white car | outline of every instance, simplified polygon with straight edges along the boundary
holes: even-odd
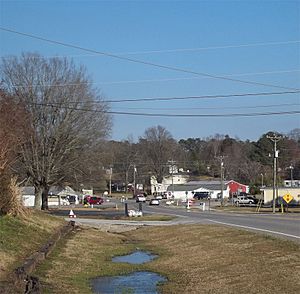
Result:
[[[156,194],[155,199],[160,200],[164,199],[163,198],[162,195],[157,195]]]
[[[149,205],[159,205],[160,203],[161,202],[157,199],[151,199],[149,203]]]
[[[255,201],[253,199],[249,198],[246,196],[238,196],[234,201],[235,205],[240,206],[238,205],[244,204],[242,205],[249,204],[247,205],[255,204]]]
[[[146,202],[146,197],[143,195],[137,195],[136,198],[136,202]]]

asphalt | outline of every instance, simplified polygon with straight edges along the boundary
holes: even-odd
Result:
[[[102,226],[132,226],[136,227],[147,226],[161,226],[187,224],[212,224],[228,226],[238,229],[252,231],[262,234],[271,235],[280,238],[292,240],[300,243],[300,214],[283,214],[279,213],[275,214],[256,214],[229,212],[225,212],[213,210],[209,211],[203,211],[200,209],[192,209],[189,211],[182,206],[175,206],[171,207],[164,205],[154,206],[150,206],[147,204],[143,204],[143,212],[146,214],[160,214],[176,216],[173,220],[167,221],[139,221],[138,218],[135,220],[117,220],[113,218],[124,215],[124,209],[123,205],[119,204],[119,211],[106,211],[108,212],[97,210],[93,211],[89,210],[84,212],[80,211],[77,213],[76,223],[82,225],[86,225],[98,228]],[[128,201],[128,205],[130,209],[137,209],[137,204],[132,201]],[[103,216],[107,219],[89,219],[90,215],[92,218],[94,214]],[[67,216],[66,211],[64,216]]]

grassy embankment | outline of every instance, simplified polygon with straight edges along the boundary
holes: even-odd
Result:
[[[191,226],[154,227],[145,228],[120,234],[101,232],[95,229],[82,229],[67,240],[60,242],[59,246],[47,261],[40,266],[36,273],[42,280],[44,293],[92,293],[89,287],[91,278],[99,276],[105,276],[125,274],[135,270],[149,270],[160,273],[169,279],[160,289],[162,293],[284,293],[298,293],[300,285],[299,280],[300,270],[299,266],[300,256],[299,244],[292,242],[225,227],[209,225],[193,225]],[[159,258],[149,263],[142,265],[135,265],[112,263],[111,258],[116,255],[128,253],[137,247],[146,249],[158,254]]]
[[[47,214],[40,212],[33,212],[25,219],[21,219],[16,217],[4,216],[0,216],[0,285],[2,285],[8,281],[10,272],[22,263],[25,258],[41,247],[54,232],[54,231],[65,223],[62,219],[50,216]]]
[[[257,234],[225,227],[209,225],[193,225],[191,226],[149,227],[120,234],[105,233],[95,229],[81,229],[75,234],[71,234],[66,240],[61,240],[48,259],[44,261],[34,274],[39,276],[42,282],[43,293],[91,293],[90,287],[90,279],[97,276],[117,275],[128,273],[135,270],[149,270],[160,273],[169,279],[161,288],[162,293],[290,293],[298,293],[300,286],[299,278],[300,272],[300,248],[299,244]],[[18,219],[6,217],[0,218],[1,246],[0,254],[1,266],[1,280],[5,282],[8,272],[21,263],[23,258],[27,257],[44,243],[53,232],[57,228],[62,224],[63,220],[40,213],[34,213],[28,220],[22,221]],[[160,255],[158,259],[143,265],[135,265],[112,263],[111,258],[116,255],[129,253],[137,247],[149,250]]]

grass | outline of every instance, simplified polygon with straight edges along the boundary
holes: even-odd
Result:
[[[148,270],[160,273],[168,279],[168,282],[159,287],[162,293],[286,293],[298,293],[300,285],[299,280],[300,269],[299,265],[300,257],[300,246],[296,243],[240,230],[212,225],[198,225],[182,226],[154,227],[149,227],[120,234],[112,234],[93,229],[82,229],[66,240],[62,240],[48,260],[39,267],[36,273],[41,279],[44,287],[44,293],[91,293],[90,284],[90,279],[99,276],[108,276],[124,274],[137,270]],[[151,262],[141,265],[131,265],[111,262],[112,256],[127,254],[137,247],[154,252],[161,257]]]
[[[38,212],[34,211],[25,219],[8,216],[0,216],[0,261],[1,259],[0,268],[0,282],[6,280],[9,273],[15,268],[20,265],[22,261],[40,247],[58,227],[65,223],[62,219],[50,216],[42,212]]]

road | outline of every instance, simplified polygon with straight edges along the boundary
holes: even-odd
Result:
[[[181,217],[185,217],[196,223],[209,224],[216,224],[223,225],[269,234],[280,237],[291,239],[300,242],[300,215],[267,214],[256,214],[238,213],[215,211],[209,211],[193,210],[189,212],[183,208],[162,206],[152,207],[145,206],[144,211],[146,213],[155,213],[173,215]]]
[[[242,213],[215,211],[216,210],[207,211],[203,211],[198,208],[188,211],[182,206],[166,206],[163,201],[160,206],[149,206],[148,203],[143,204],[143,212],[146,214],[160,214],[177,216],[173,221],[137,221],[129,221],[108,219],[114,214],[119,215],[124,215],[124,204],[117,203],[120,210],[114,213],[110,212],[100,212],[99,210],[82,212],[78,213],[77,218],[77,222],[98,227],[102,224],[143,225],[165,225],[188,224],[213,224],[229,226],[239,229],[243,229],[287,239],[293,240],[300,243],[300,214],[295,213],[293,214],[270,214],[272,213],[260,214]],[[129,209],[137,209],[138,205],[133,200],[129,200],[128,205]],[[90,214],[91,217],[100,214],[107,219],[104,220],[96,219],[88,219]],[[115,203],[110,203],[111,207],[115,205]],[[63,215],[67,216],[67,212],[65,211]],[[54,214],[60,214],[58,212]]]

